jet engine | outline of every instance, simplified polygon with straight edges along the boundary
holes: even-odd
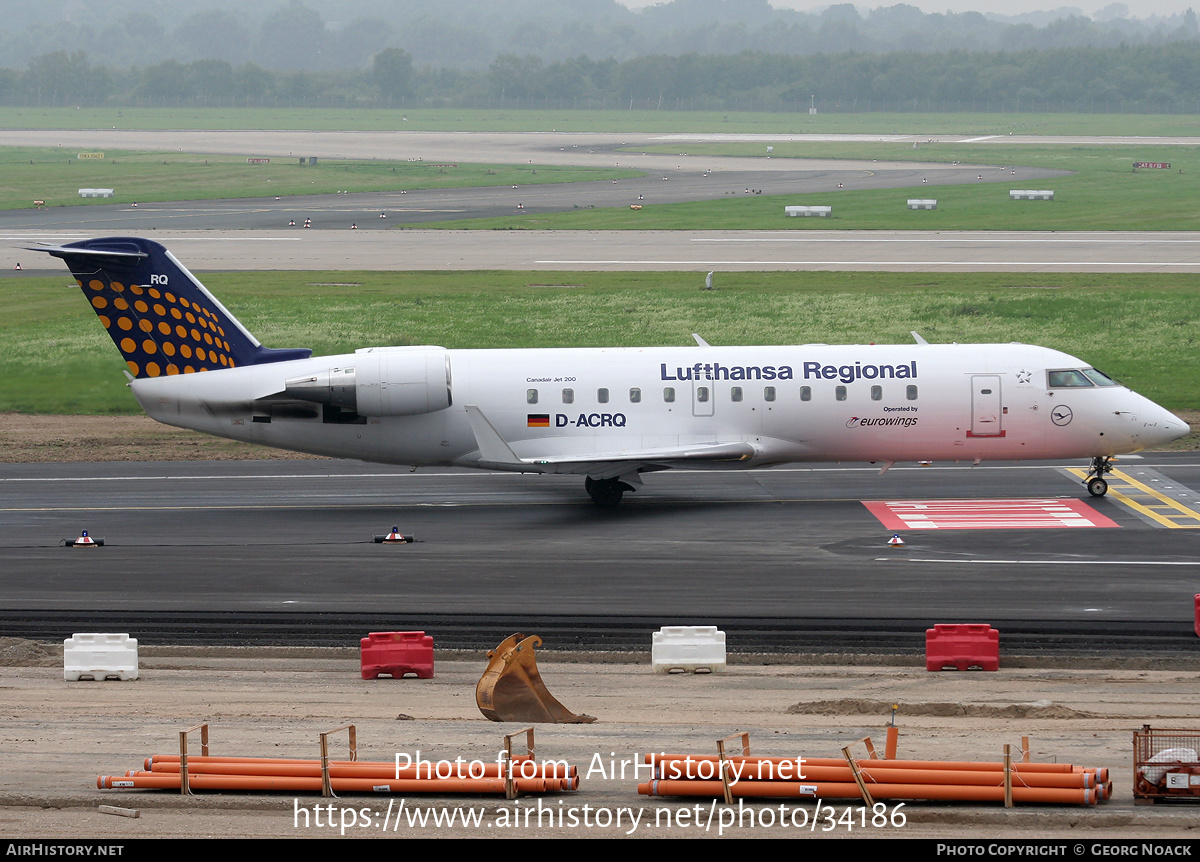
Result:
[[[353,356],[337,357],[346,361],[326,371],[285,379],[285,393],[288,397],[332,406],[364,416],[402,416],[429,413],[448,408],[452,403],[451,367],[448,352],[441,347],[402,347],[398,348],[369,348],[358,351]]]

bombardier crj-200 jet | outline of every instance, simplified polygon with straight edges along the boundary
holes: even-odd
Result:
[[[527,473],[582,474],[586,491],[597,505],[612,506],[642,485],[643,474],[673,468],[728,470],[801,462],[882,462],[884,471],[897,461],[1090,459],[1087,491],[1101,497],[1114,456],[1168,443],[1190,430],[1181,420],[1082,361],[1055,350],[1021,344],[929,344],[918,336],[912,345],[709,346],[699,335],[691,347],[451,350],[436,346],[368,347],[351,354],[314,357],[308,348],[265,348],[165,247],[144,238],[103,238],[38,249],[64,260],[127,363],[130,389],[146,412],[159,422],[253,443],[335,457],[414,466],[458,466]]]

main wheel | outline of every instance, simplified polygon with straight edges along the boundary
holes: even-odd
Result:
[[[594,503],[599,506],[606,507],[615,507],[621,502],[626,486],[618,479],[593,480],[589,476],[585,480],[585,489]]]
[[[1108,483],[1103,478],[1095,477],[1087,481],[1086,486],[1090,494],[1095,497],[1102,497],[1106,495],[1108,488]]]

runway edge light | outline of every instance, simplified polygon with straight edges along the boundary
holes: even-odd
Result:
[[[83,530],[81,536],[75,539],[67,539],[63,541],[66,547],[76,547],[93,548],[103,546],[105,540],[101,539],[97,540],[90,537],[87,530]]]
[[[373,537],[375,543],[399,544],[404,543],[411,543],[416,540],[414,536],[406,536],[400,533],[397,525],[393,525],[388,534],[384,535],[377,535]]]

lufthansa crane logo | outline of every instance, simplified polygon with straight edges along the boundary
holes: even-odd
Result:
[[[1073,413],[1071,409],[1065,405],[1058,405],[1051,411],[1051,419],[1054,424],[1058,426],[1066,426],[1072,421]]]

